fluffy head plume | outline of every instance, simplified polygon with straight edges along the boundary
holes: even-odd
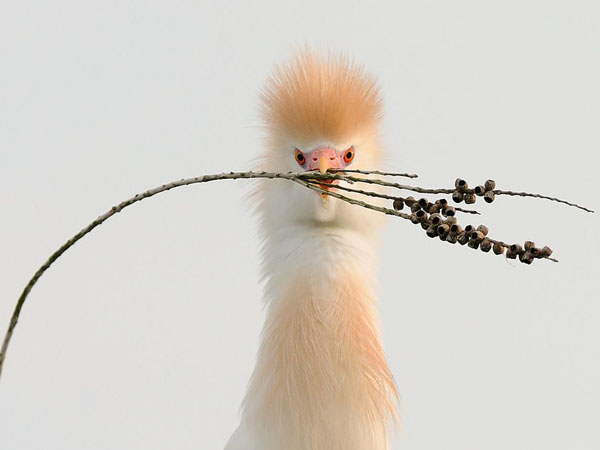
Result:
[[[277,67],[262,92],[262,116],[273,136],[285,135],[308,141],[317,137],[334,141],[342,140],[353,134],[374,128],[380,117],[382,106],[380,93],[374,79],[359,66],[340,55],[331,55],[323,56],[304,49],[287,65]]]

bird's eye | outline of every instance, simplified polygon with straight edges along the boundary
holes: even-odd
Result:
[[[296,149],[295,154],[295,159],[297,163],[301,166],[302,166],[305,164],[306,160],[304,155],[300,150]]]
[[[354,157],[354,149],[355,148],[351,147],[344,153],[344,160],[346,164],[347,164],[351,163]]]

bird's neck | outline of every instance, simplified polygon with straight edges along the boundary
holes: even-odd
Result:
[[[396,416],[396,388],[381,345],[374,294],[375,244],[371,238],[348,232],[324,229],[299,230],[290,238],[269,242],[265,246],[265,273],[270,273],[266,286],[267,314],[257,363],[244,405],[245,418],[258,435],[265,432],[263,448],[310,449],[359,449],[382,450],[387,448],[387,431]]]

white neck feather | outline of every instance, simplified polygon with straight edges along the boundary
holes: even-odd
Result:
[[[325,224],[290,225],[270,233],[263,246],[263,271],[265,275],[266,317],[257,363],[244,403],[241,430],[245,438],[244,450],[386,450],[388,430],[397,418],[395,406],[397,393],[380,342],[377,313],[373,295],[376,263],[377,238],[375,233],[366,233]]]

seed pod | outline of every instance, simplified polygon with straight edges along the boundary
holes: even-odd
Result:
[[[532,241],[525,241],[524,245],[524,249],[527,251],[528,251],[535,247],[535,243]]]
[[[412,212],[414,213],[420,210],[421,209],[420,205],[416,202],[414,202],[410,207]]]
[[[437,226],[437,231],[438,235],[442,236],[446,236],[449,232],[450,227],[449,226],[449,225],[443,223]]]
[[[485,236],[487,236],[488,232],[489,231],[487,226],[483,225],[479,225],[477,228],[477,231],[480,231]]]
[[[420,223],[426,222],[428,219],[427,213],[425,211],[421,210],[420,210],[415,213],[415,214]]]
[[[468,189],[468,185],[466,181],[462,179],[458,178],[455,181],[455,186],[458,191],[463,193],[467,191]]]
[[[452,216],[447,218],[443,222],[449,225],[452,225],[457,223],[457,221],[456,217]]]
[[[459,244],[464,245],[468,242],[469,242],[469,234],[464,231],[457,235],[457,240]]]
[[[416,200],[411,196],[409,196],[404,199],[405,204],[409,207],[412,207]]]
[[[426,230],[427,237],[433,238],[437,236],[436,226],[432,225]]]
[[[474,231],[474,227],[471,225],[467,225],[465,228],[465,232],[469,234],[473,231]]]
[[[504,251],[504,246],[498,242],[495,242],[493,246],[493,250],[496,255],[499,255],[503,253]]]
[[[494,201],[495,197],[494,191],[486,191],[484,195],[484,199],[487,203],[491,203]]]
[[[506,257],[510,259],[515,259],[522,251],[522,247],[518,244],[513,244],[508,247],[506,254]]]
[[[462,227],[458,224],[454,224],[450,225],[449,233],[453,235],[458,235],[463,232]]]
[[[475,194],[471,193],[465,193],[464,196],[464,200],[466,204],[472,204],[476,202],[476,198]]]
[[[544,257],[543,258],[551,256],[552,252],[553,252],[552,249],[547,246],[544,246],[540,251],[539,253],[540,257]]]
[[[430,221],[428,219],[427,221],[421,222],[421,227],[425,230],[427,230],[431,225]]]
[[[446,206],[446,207],[442,209],[442,213],[444,216],[448,216],[451,217],[455,216],[456,210],[454,207],[450,206]]]
[[[418,201],[419,206],[423,209],[426,211],[430,203],[426,198],[420,198]]]
[[[523,263],[527,264],[531,264],[534,258],[533,257],[530,252],[526,251],[519,254],[519,260]]]
[[[481,242],[480,244],[480,248],[483,252],[487,252],[486,253],[490,251],[492,247],[492,244],[490,240],[486,238],[484,238]]]
[[[452,201],[456,203],[458,203],[462,202],[464,198],[464,194],[461,192],[457,190],[453,192],[452,197]]]
[[[415,224],[420,223],[419,219],[416,214],[416,213],[413,212],[410,216],[410,219],[413,224]]]
[[[480,185],[479,185],[474,188],[474,193],[478,196],[483,196],[485,192],[485,190],[484,186]]]
[[[470,235],[470,239],[475,241],[477,242],[482,242],[485,236],[481,231],[472,231]]]
[[[442,218],[440,214],[436,213],[430,216],[430,220],[432,224],[432,225],[436,226],[442,223]]]
[[[513,244],[508,248],[518,254],[520,254],[523,250],[521,246],[522,245],[517,244]]]
[[[475,240],[470,240],[468,243],[468,245],[470,248],[477,249],[479,246],[479,242]]]
[[[490,191],[495,189],[496,185],[495,181],[490,179],[489,179],[485,181],[484,185],[485,191]]]
[[[444,198],[442,198],[435,201],[435,204],[440,206],[442,208],[447,206],[448,205],[448,201]]]
[[[404,207],[404,200],[401,198],[396,198],[393,203],[393,208],[398,211],[403,209]]]
[[[430,214],[439,213],[441,208],[441,206],[437,204],[430,204],[428,210],[428,211]]]
[[[533,247],[528,250],[527,250],[534,258],[539,257],[540,249],[536,248],[537,247]]]
[[[457,242],[458,238],[456,234],[448,234],[446,237],[446,242],[453,244],[454,244]]]

